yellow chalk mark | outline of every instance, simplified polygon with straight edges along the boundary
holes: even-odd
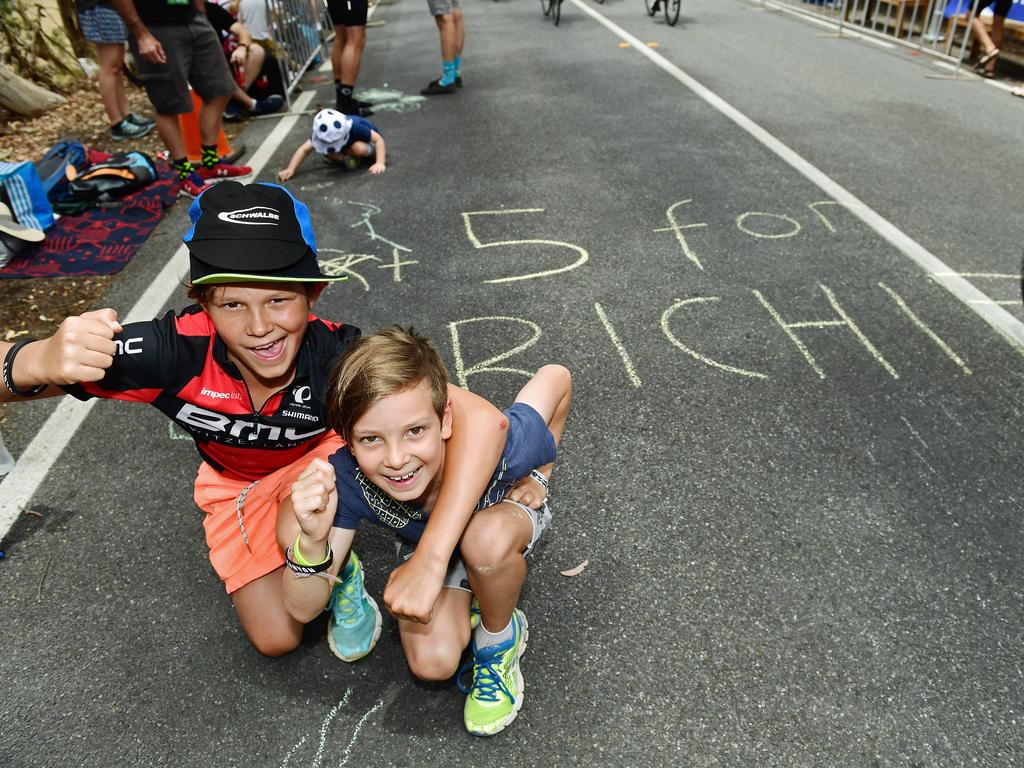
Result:
[[[652,48],[657,48],[659,47],[659,42],[655,42],[651,41],[653,42],[648,42],[646,43],[647,47]]]
[[[588,252],[580,246],[566,242],[542,239],[510,240],[485,243],[478,238],[473,230],[470,216],[523,214],[542,212],[546,209],[516,209],[466,212],[462,213],[466,234],[475,248],[480,249],[516,245],[547,245],[570,249],[580,255],[573,263],[563,267],[522,275],[484,280],[485,284],[492,284],[510,282],[543,277],[566,272],[577,268],[587,262],[589,258]]]
[[[719,301],[721,297],[695,297],[690,299],[678,300],[662,314],[660,324],[663,332],[668,340],[676,347],[697,360],[710,366],[732,373],[752,378],[768,379],[767,374],[740,368],[716,361],[697,352],[680,341],[672,332],[669,327],[669,321],[679,308],[686,305],[693,304]]]
[[[682,225],[677,222],[675,215],[675,211],[678,207],[692,202],[692,199],[685,199],[672,204],[666,211],[665,216],[669,223],[668,227],[660,228],[653,230],[656,232],[663,232],[670,231],[674,233],[679,244],[685,256],[700,269],[703,271],[703,266],[696,253],[692,251],[681,231],[686,229],[706,227],[707,223],[697,223]]]
[[[966,375],[971,375],[972,371],[944,340],[940,337],[909,307],[901,296],[883,282],[877,283],[893,300],[901,311],[942,350],[944,354],[964,371]]]
[[[838,302],[834,294],[827,286],[819,284],[833,308],[840,317],[840,321],[822,321],[786,322],[780,314],[761,292],[756,289],[752,291],[755,296],[796,346],[812,369],[816,372],[820,379],[825,379],[826,375],[808,348],[792,329],[811,328],[824,328],[846,325],[874,359],[895,379],[899,379],[899,375]]]
[[[416,260],[411,260],[405,261],[401,260],[400,254],[398,248],[393,248],[392,263],[378,265],[378,269],[393,269],[393,282],[401,282],[401,266],[416,265],[420,263]]]
[[[332,276],[351,275],[363,285],[365,291],[370,291],[369,284],[363,276],[353,270],[355,266],[365,261],[381,261],[378,257],[368,254],[359,254],[349,253],[339,249],[326,247],[320,247],[319,253],[336,253],[341,255],[334,258],[328,259],[321,262],[321,269],[328,275]]]
[[[624,49],[631,48],[631,44],[626,42],[621,42],[617,45],[620,49]]]
[[[801,229],[801,225],[794,219],[784,214],[778,214],[767,212],[750,211],[742,214],[736,220],[736,226],[742,231],[754,237],[765,239],[782,239],[792,237],[799,233]],[[787,222],[791,227],[789,231],[776,234],[755,231],[746,226],[745,222],[751,216],[775,218]]]
[[[776,322],[779,325],[802,354],[807,362],[818,375],[821,380],[826,378],[824,371],[819,367],[816,360],[809,350],[799,337],[791,330],[794,325],[786,323],[777,310],[767,300],[761,292],[755,289],[752,292]]]
[[[833,308],[847,324],[851,330],[876,360],[880,364],[887,370],[894,379],[900,379],[899,375],[896,371],[888,362],[881,353],[870,341],[863,333],[851,317],[846,312],[838,302],[833,292],[825,285],[819,283],[819,286],[826,295]]]
[[[600,304],[595,302],[594,307],[596,312],[612,342],[619,354],[631,383],[636,388],[641,387],[641,381],[636,371],[631,358],[621,342],[614,328],[611,324]]]
[[[829,219],[825,217],[823,213],[817,209],[821,206],[841,206],[849,210],[855,208],[859,208],[863,209],[863,206],[847,204],[833,200],[826,200],[810,203],[807,206],[813,213],[817,215],[827,229],[831,232],[837,232]]]
[[[456,379],[461,387],[469,389],[468,383],[470,376],[488,372],[517,373],[529,378],[533,377],[533,372],[521,369],[493,366],[492,364],[508,358],[533,346],[541,334],[541,328],[535,323],[519,318],[504,316],[491,316],[468,319],[449,323],[449,328],[455,362]],[[529,339],[510,350],[497,355],[468,368],[465,365],[462,353],[459,328],[464,325],[493,321],[518,323],[528,326],[534,333]]]

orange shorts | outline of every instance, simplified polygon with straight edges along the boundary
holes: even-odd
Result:
[[[277,513],[282,500],[291,494],[291,486],[314,457],[326,459],[345,443],[331,431],[300,459],[254,482],[225,477],[204,462],[200,465],[195,484],[194,501],[206,514],[204,526],[211,562],[229,594],[284,565],[284,555],[276,540]]]

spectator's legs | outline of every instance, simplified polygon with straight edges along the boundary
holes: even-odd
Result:
[[[232,97],[228,95],[210,99],[207,103],[203,101],[198,120],[201,141],[204,146],[216,145],[222,126],[222,117],[224,109]],[[173,155],[179,158],[180,155]]]
[[[463,22],[461,9],[457,7],[449,13],[439,14],[434,16],[439,32],[443,71],[442,77],[428,86],[420,92],[424,94],[443,93],[450,93],[454,91],[458,74],[458,68],[461,63],[461,54],[464,38]]]
[[[177,114],[166,115],[157,113],[156,117],[157,131],[168,150],[170,158],[175,160],[186,157],[186,149]]]
[[[332,51],[332,67],[336,83],[336,108],[346,114],[359,114],[359,108],[353,94],[360,67],[361,57],[366,41],[365,26],[355,26],[335,25],[335,39]]]
[[[265,59],[266,53],[262,46],[255,43],[249,46],[245,64],[244,77],[242,88],[247,91],[259,76]]]
[[[124,57],[124,43],[96,43],[99,62],[98,82],[102,100],[111,125],[118,125],[128,113],[127,99],[123,85],[122,72]]]
[[[996,60],[1004,35],[1005,18],[997,15],[992,19],[992,33],[990,37],[987,27],[979,18],[975,17],[971,22],[972,31],[975,37],[982,46],[984,51],[979,61],[979,67],[989,76],[994,75]],[[985,7],[983,3],[979,8]]]

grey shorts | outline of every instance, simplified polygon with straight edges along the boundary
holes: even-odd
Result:
[[[550,523],[552,517],[547,500],[542,505],[539,509],[533,509],[526,505],[504,499],[503,503],[511,504],[525,511],[531,520],[533,531],[530,541],[523,555],[528,556]],[[460,555],[456,552],[449,563],[443,586],[450,589],[459,589],[471,593],[466,566]],[[415,550],[416,544],[400,537],[395,537],[395,546],[398,565],[402,564],[410,558]]]
[[[429,9],[432,16],[438,16],[450,14],[457,8],[460,8],[459,0],[427,0]]]
[[[204,15],[198,15],[186,24],[174,25],[155,25],[148,28],[163,47],[167,61],[163,64],[155,64],[145,61],[138,52],[137,44],[133,36],[129,36],[131,51],[138,65],[140,77],[156,112],[163,115],[186,114],[192,112],[193,104],[188,88],[190,84],[203,101],[234,94],[236,85],[217,34]]]

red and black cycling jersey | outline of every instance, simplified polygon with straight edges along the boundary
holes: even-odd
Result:
[[[300,458],[329,431],[324,417],[322,398],[331,367],[360,332],[356,327],[324,321],[311,314],[296,364],[293,382],[269,398],[259,412],[255,410],[243,378],[234,363],[229,360],[224,342],[217,336],[209,315],[195,304],[177,314],[170,312],[158,320],[125,324],[115,338],[116,354],[102,381],[64,386],[66,392],[84,401],[93,397],[150,403],[191,435],[202,458],[218,471],[237,479],[256,480]]]

